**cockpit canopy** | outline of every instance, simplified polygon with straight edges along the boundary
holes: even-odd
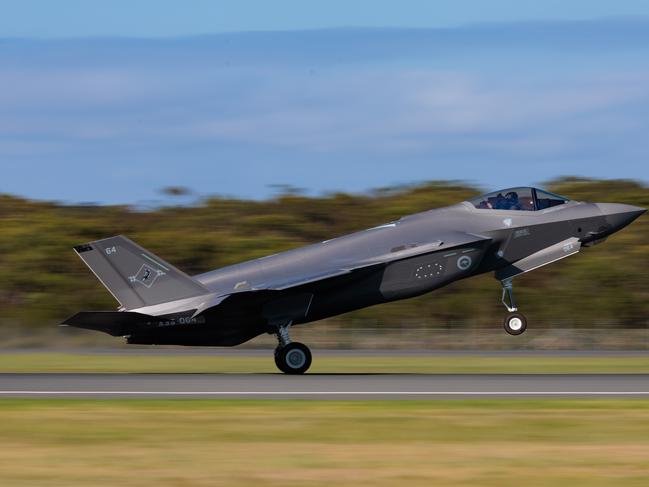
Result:
[[[529,187],[522,187],[520,188],[514,188],[498,191],[481,196],[469,201],[478,209],[483,209],[525,211],[538,211],[564,204],[570,200],[555,194],[538,189]]]

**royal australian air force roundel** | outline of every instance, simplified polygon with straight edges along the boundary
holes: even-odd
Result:
[[[467,270],[471,267],[473,263],[473,259],[468,255],[461,255],[457,260],[457,268],[463,271]]]

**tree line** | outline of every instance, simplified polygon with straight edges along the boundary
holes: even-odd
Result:
[[[117,304],[72,251],[74,245],[118,234],[124,234],[191,275],[227,265],[313,243],[390,221],[404,215],[452,204],[471,198],[483,192],[471,185],[453,182],[434,181],[419,185],[381,189],[362,194],[337,193],[320,196],[307,196],[288,189],[272,199],[261,201],[236,199],[216,196],[202,199],[189,206],[166,206],[145,210],[123,206],[75,205],[30,200],[6,194],[0,196],[0,328],[35,331],[50,328],[79,310],[115,309]],[[645,216],[604,244],[586,249],[579,255],[518,278],[516,283],[518,304],[537,326],[602,327],[646,327],[649,319],[649,218]],[[499,323],[505,311],[500,302],[500,285],[490,274],[459,282],[422,297],[361,310],[331,320],[359,327],[374,326],[487,327]],[[649,208],[649,187],[638,181],[561,178],[545,185],[547,189],[575,200],[625,203]]]

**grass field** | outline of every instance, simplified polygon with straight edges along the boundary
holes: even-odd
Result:
[[[0,485],[7,487],[32,485],[45,486],[326,486],[525,486],[647,486],[649,481],[649,402],[639,400],[431,401],[348,402],[328,401],[88,401],[4,400],[0,402]]]
[[[321,373],[343,372],[374,373],[649,373],[649,354],[625,356],[604,356],[526,355],[516,356],[446,355],[429,356],[421,355],[318,355],[316,350],[310,372]],[[272,357],[272,351],[265,354],[190,355],[132,354],[84,354],[43,352],[39,353],[26,353],[0,352],[0,372],[76,372],[171,373],[260,373],[277,372]]]

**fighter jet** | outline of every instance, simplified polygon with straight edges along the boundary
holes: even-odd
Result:
[[[524,187],[499,191],[451,206],[418,213],[362,231],[300,248],[196,275],[190,276],[121,235],[76,246],[74,250],[121,305],[117,311],[81,312],[65,321],[65,325],[102,331],[114,336],[124,336],[129,344],[149,344],[215,346],[235,346],[264,333],[275,334],[279,341],[274,353],[276,366],[286,374],[302,374],[311,366],[312,354],[305,344],[290,341],[289,331],[292,326],[312,322],[370,306],[421,295],[462,279],[493,271],[502,286],[502,301],[509,312],[504,321],[505,331],[512,335],[521,335],[527,329],[527,319],[517,308],[513,291],[513,278],[577,253],[583,248],[598,244],[642,215],[645,209],[622,204],[577,202],[536,188]]]

